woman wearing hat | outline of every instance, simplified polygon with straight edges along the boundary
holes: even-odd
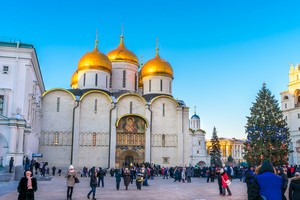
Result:
[[[73,199],[72,198],[73,189],[75,185],[75,181],[76,173],[73,165],[71,165],[70,164],[69,169],[65,177],[66,179],[67,177],[66,183],[67,181],[67,199],[69,200]]]
[[[24,177],[22,177],[19,183],[17,188],[19,193],[18,200],[34,200],[34,193],[36,192],[37,188],[37,182],[36,178],[32,177],[32,172],[29,170],[28,170],[24,172]]]

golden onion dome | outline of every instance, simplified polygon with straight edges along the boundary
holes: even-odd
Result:
[[[141,71],[141,78],[142,78],[146,76],[151,76],[156,75],[167,76],[173,79],[173,70],[170,64],[166,61],[161,58],[160,57],[158,53],[158,48],[156,48],[156,56],[152,59],[146,62],[142,68]]]
[[[128,62],[133,64],[138,65],[138,59],[136,55],[125,47],[123,40],[123,35],[121,35],[120,39],[120,43],[118,47],[115,49],[109,52],[107,55],[111,62]]]
[[[89,52],[82,56],[83,57],[79,60],[78,67],[78,71],[83,70],[88,70],[93,69],[105,71],[109,73],[111,73],[112,69],[112,65],[109,59],[106,55],[99,52],[97,46],[98,42],[96,39],[96,42],[95,47],[93,51]]]
[[[72,76],[71,81],[71,86],[70,84],[71,88],[76,89],[74,88],[78,88],[78,71],[75,71]]]

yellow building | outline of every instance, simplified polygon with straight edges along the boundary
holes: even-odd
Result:
[[[240,139],[232,138],[233,139],[227,138],[221,138],[223,137],[219,138],[221,154],[221,159],[223,163],[226,163],[230,155],[232,156],[236,163],[244,162],[243,155],[244,150],[243,148],[245,140],[244,139]],[[211,140],[206,140],[207,155],[208,154],[209,156],[212,145]]]

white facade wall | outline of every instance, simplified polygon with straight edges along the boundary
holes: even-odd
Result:
[[[143,93],[144,95],[149,94],[165,94],[172,95],[172,78],[164,76],[145,76],[147,77],[143,77]],[[162,86],[161,88],[161,84],[162,82]],[[150,83],[151,81],[151,85]]]
[[[178,108],[175,100],[163,97],[157,99],[151,103],[152,117],[152,136],[158,136],[157,144],[154,143],[152,147],[152,162],[155,163],[160,164],[164,166],[175,166],[182,163],[182,160],[179,160],[178,155],[178,144],[182,143],[182,141],[178,141],[178,124],[181,124],[181,119],[178,120],[178,115],[177,110]],[[167,137],[166,143],[164,148],[160,143],[163,134]],[[169,162],[167,163],[163,163],[163,157],[168,158]],[[163,116],[163,104],[165,104],[165,116]]]
[[[23,160],[23,156],[27,156],[31,159],[31,154],[38,151],[38,147],[40,127],[39,121],[40,113],[40,97],[44,90],[44,86],[40,70],[35,51],[30,45],[25,48],[21,48],[17,46],[17,43],[10,43],[10,47],[0,44],[0,95],[4,95],[4,104],[3,117],[0,116],[0,134],[3,141],[0,141],[0,158],[3,159],[3,165],[8,165],[10,157],[14,157],[15,159],[14,165],[21,165]],[[3,74],[3,67],[8,65],[8,71]],[[12,121],[16,121],[15,125],[9,127]]]
[[[120,62],[112,62],[112,91],[117,91],[124,90],[128,91],[135,92],[138,90],[138,66],[130,63]],[[124,70],[126,75],[125,78],[125,87],[123,87],[123,72]]]

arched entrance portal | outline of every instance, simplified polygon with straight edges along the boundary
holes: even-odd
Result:
[[[4,136],[0,133],[0,167],[2,167],[6,164],[3,162],[5,162],[4,158],[5,159],[6,152],[7,154],[8,145],[7,141]]]
[[[145,138],[146,122],[142,117],[131,115],[125,116],[118,120],[117,126],[116,149],[116,166],[121,167],[125,165],[129,166],[131,164],[141,163],[144,162],[145,156]]]

